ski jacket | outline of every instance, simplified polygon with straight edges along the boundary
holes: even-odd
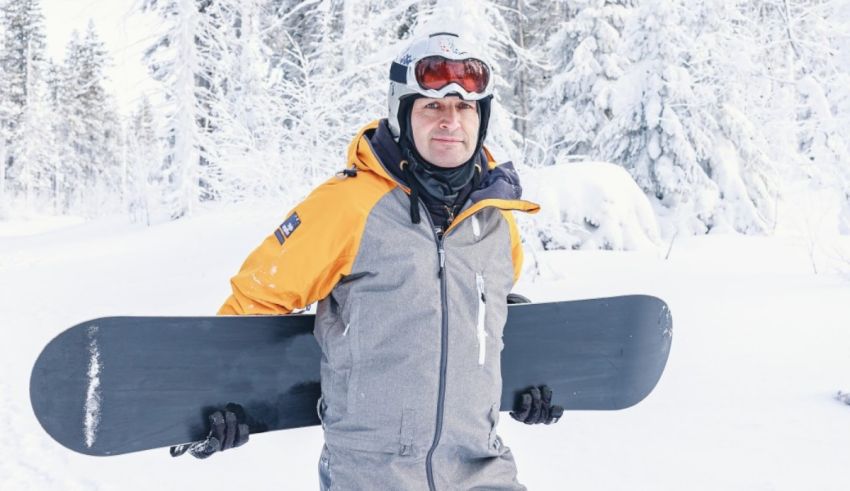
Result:
[[[348,155],[349,174],[333,177],[315,189],[249,257],[231,282],[233,292],[218,314],[284,314],[318,302],[314,333],[322,351],[320,414],[326,442],[319,465],[323,486],[329,489],[526,489],[517,482],[513,457],[496,434],[501,396],[500,350],[507,311],[506,299],[521,270],[522,250],[512,211],[537,212],[538,205],[519,199],[520,189],[510,163],[497,167],[487,151],[491,171],[441,237],[435,231],[423,206],[420,224],[410,222],[408,188],[394,178],[374,152],[369,139],[379,122],[364,127],[350,144]]]

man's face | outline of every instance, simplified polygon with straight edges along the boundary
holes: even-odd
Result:
[[[410,122],[416,149],[423,158],[435,166],[446,168],[457,167],[471,158],[477,143],[479,124],[479,119],[476,102],[463,100],[456,96],[450,96],[442,99],[422,98],[415,100],[411,111]]]

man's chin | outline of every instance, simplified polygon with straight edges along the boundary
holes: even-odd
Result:
[[[452,168],[457,167],[462,165],[467,160],[458,160],[454,159],[450,160],[441,160],[434,161],[428,161],[437,167],[444,168]]]
[[[433,158],[425,158],[428,162],[438,167],[445,168],[450,168],[457,167],[468,161],[471,156],[459,155],[452,153],[451,154],[439,152],[435,152],[430,156]]]

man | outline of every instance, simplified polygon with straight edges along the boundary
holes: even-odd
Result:
[[[438,33],[414,42],[391,64],[388,119],[370,123],[359,132],[349,148],[347,170],[318,187],[288,215],[283,224],[252,253],[232,281],[233,292],[219,314],[283,314],[319,302],[314,331],[322,350],[320,415],[326,441],[320,460],[321,489],[526,489],[517,482],[513,456],[496,434],[501,394],[500,350],[507,311],[507,297],[521,270],[522,250],[512,211],[536,212],[539,206],[519,199],[521,190],[512,163],[497,166],[484,146],[493,88],[490,68],[454,33]],[[515,417],[527,423],[552,423],[563,410],[551,404],[551,390],[530,390]],[[202,456],[245,440],[248,432],[238,429],[236,416],[231,410],[213,420],[216,444],[198,453]]]

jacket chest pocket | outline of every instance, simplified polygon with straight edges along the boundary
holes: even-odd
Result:
[[[467,349],[472,359],[463,364],[467,367],[470,382],[469,393],[474,393],[481,405],[475,406],[481,410],[487,409],[487,413],[479,412],[478,431],[483,445],[483,437],[487,437],[487,448],[491,451],[498,448],[499,443],[496,432],[500,406],[502,388],[501,369],[501,351],[504,345],[502,336],[507,313],[506,296],[502,296],[504,288],[500,284],[498,271],[479,271],[473,273],[474,284],[475,304],[470,305],[472,313],[470,320],[474,327]],[[485,400],[489,406],[482,406]]]
[[[474,321],[475,329],[474,336],[476,341],[475,345],[477,349],[476,356],[477,366],[485,366],[495,362],[494,357],[498,358],[503,347],[503,330],[507,315],[507,308],[506,301],[507,293],[502,292],[502,289],[492,283],[485,272],[476,272],[474,276],[476,301],[477,306]]]
[[[486,358],[487,335],[486,328],[487,306],[486,285],[483,273],[479,272],[475,274],[476,291],[478,307],[476,325],[476,337],[478,344],[478,366],[484,365]]]

